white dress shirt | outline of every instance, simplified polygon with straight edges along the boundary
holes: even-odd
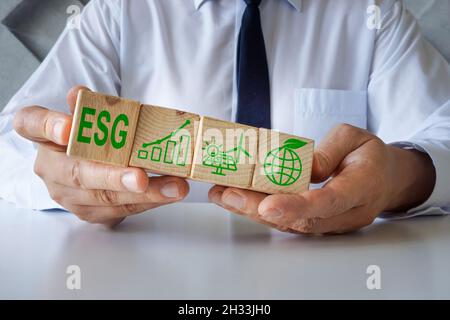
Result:
[[[433,160],[437,173],[437,180],[433,193],[424,204],[409,211],[407,215],[448,213],[450,205],[450,67],[443,57],[423,38],[416,22],[398,0],[263,0],[260,7],[271,81],[272,128],[313,139],[318,143],[331,128],[340,123],[347,123],[370,130],[386,142],[427,152]],[[236,108],[235,59],[237,39],[245,3],[241,0],[93,0],[83,10],[79,28],[66,28],[44,62],[7,105],[0,117],[0,196],[23,207],[42,209],[60,207],[49,198],[45,184],[32,172],[37,146],[15,134],[12,126],[13,114],[23,106],[39,105],[68,113],[65,95],[73,85],[82,84],[94,90],[137,100],[146,103],[176,108],[227,120],[234,119]],[[206,200],[208,185],[191,182],[190,200]],[[381,11],[380,28],[373,28],[370,22],[375,4]]]

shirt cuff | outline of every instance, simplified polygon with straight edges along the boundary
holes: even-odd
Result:
[[[426,201],[420,205],[405,212],[399,213],[389,212],[391,213],[383,213],[379,218],[390,219],[397,219],[408,218],[421,215],[443,215],[450,214],[450,189],[448,185],[450,180],[449,160],[450,154],[448,147],[439,141],[419,140],[412,140],[410,141],[403,141],[391,143],[392,146],[408,150],[414,149],[428,154],[432,160],[436,171],[436,182],[432,193]]]

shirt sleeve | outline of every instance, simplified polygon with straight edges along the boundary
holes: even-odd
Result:
[[[450,214],[450,67],[448,63],[436,49],[431,46],[421,34],[419,26],[413,17],[403,6],[401,1],[385,1],[383,11],[381,23],[381,29],[377,31],[372,68],[368,88],[368,124],[369,130],[375,133],[386,142],[401,148],[412,148],[428,154],[432,159],[436,172],[436,181],[434,189],[430,197],[425,203],[402,214],[387,213],[382,217],[397,218],[428,214]]]
[[[94,90],[114,95],[120,95],[120,1],[93,0],[84,9],[79,18],[78,23],[73,23],[65,29],[44,61],[31,77],[9,102],[0,115],[0,182],[0,197],[16,204],[20,207],[36,209],[51,209],[60,207],[49,196],[45,185],[34,173],[33,169],[37,148],[33,143],[19,136],[14,130],[12,124],[15,113],[24,106],[38,105],[63,112],[69,112],[66,103],[66,94],[74,85],[84,85]]]

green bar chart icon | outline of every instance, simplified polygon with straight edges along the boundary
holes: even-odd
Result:
[[[184,124],[174,131],[162,138],[142,145],[142,149],[138,150],[138,159],[149,160],[156,163],[161,162],[168,164],[174,164],[178,166],[186,166],[191,140],[190,135],[182,134],[178,135],[179,132],[191,123],[189,119]]]

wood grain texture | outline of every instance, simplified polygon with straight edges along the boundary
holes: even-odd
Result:
[[[310,182],[313,156],[314,143],[312,140],[265,129],[259,129],[258,155],[258,159],[253,176],[253,180],[251,190],[272,194],[279,193],[299,193],[308,190]]]
[[[172,109],[148,105],[142,105],[129,164],[131,166],[144,168],[151,172],[183,177],[188,177],[191,171],[195,142],[196,134],[200,119],[199,115]]]
[[[191,175],[191,179],[227,186],[246,188],[250,188],[256,160],[257,150],[258,129],[252,127],[206,117],[202,117],[200,122]]]
[[[78,95],[67,153],[71,156],[94,161],[121,166],[128,166],[132,146],[139,116],[140,104],[139,102],[106,95],[85,90],[81,90]]]
[[[141,105],[139,102],[82,90],[78,96],[67,154],[78,158],[122,166],[131,166],[143,168],[150,172],[183,177],[210,183],[253,190],[269,194],[282,193],[299,193],[308,190],[311,176],[314,144],[312,140],[270,130],[257,128],[172,109],[148,105]]]

